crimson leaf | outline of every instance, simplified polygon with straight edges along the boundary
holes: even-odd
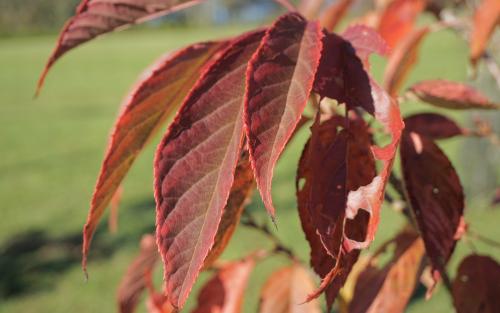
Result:
[[[49,70],[60,57],[70,50],[100,35],[120,28],[138,23],[179,10],[202,1],[203,0],[82,0],[73,17],[69,20],[61,31],[59,37],[57,44],[44,69],[38,83],[37,94],[42,86]]]
[[[315,75],[319,62],[322,45],[322,34],[318,22],[307,22],[303,17],[296,13],[290,13],[281,17],[268,30],[259,48],[249,63],[247,74],[247,88],[245,96],[245,119],[249,150],[256,181],[264,203],[270,215],[274,218],[275,211],[271,196],[271,184],[275,165],[280,155],[301,117],[311,91]]]
[[[171,303],[178,308],[183,306],[211,248],[221,219],[224,207],[227,203],[242,145],[243,135],[243,98],[245,90],[245,70],[248,61],[256,49],[263,35],[263,31],[256,31],[242,36],[233,42],[220,58],[208,69],[188,95],[175,119],[158,148],[155,160],[155,197],[157,205],[157,239],[163,260],[167,294]]]

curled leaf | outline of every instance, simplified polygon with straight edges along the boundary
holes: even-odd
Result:
[[[359,254],[358,250],[348,252],[343,249],[344,237],[348,237],[354,240],[362,241],[367,237],[368,215],[360,214],[352,220],[346,220],[347,196],[348,192],[370,183],[376,175],[374,158],[370,149],[371,145],[371,138],[366,124],[360,119],[349,121],[349,127],[339,132],[338,127],[345,127],[345,120],[339,116],[334,117],[320,124],[318,118],[312,128],[312,134],[302,154],[299,164],[296,182],[299,214],[303,230],[311,248],[311,264],[317,274],[323,278],[323,283],[319,290],[311,293],[307,299],[312,299],[325,290],[327,297],[327,304],[330,308],[332,303],[346,279]],[[330,274],[335,267],[336,275]]]
[[[443,115],[435,113],[422,113],[409,116],[404,119],[405,127],[405,132],[414,132],[431,139],[436,140],[449,138],[467,133],[467,130],[463,129],[451,119]]]
[[[459,266],[456,277],[452,285],[453,303],[458,313],[489,313],[500,312],[500,299],[498,296],[500,293],[500,264],[490,257],[472,254],[464,258]]]
[[[425,244],[427,254],[435,271],[443,272],[446,264],[450,258],[455,246],[458,232],[463,225],[464,195],[459,178],[451,163],[446,156],[431,139],[413,132],[405,132],[400,147],[401,160],[404,182],[410,205],[415,215],[420,232]]]
[[[140,252],[133,262],[128,268],[119,286],[117,293],[118,308],[120,313],[130,313],[134,312],[141,296],[147,285],[146,276],[153,271],[155,264],[159,259],[159,255],[154,235],[144,235],[141,240],[140,248]]]
[[[470,40],[470,58],[471,62],[474,67],[483,55],[489,40],[496,26],[500,24],[500,2],[496,0],[482,0],[481,3],[475,12],[473,22],[473,28]]]
[[[400,43],[393,51],[386,66],[383,77],[383,86],[391,96],[396,96],[398,93],[410,71],[411,71],[418,61],[418,55],[421,43],[430,30],[427,26],[422,28],[414,31],[404,38]]]
[[[392,50],[409,35],[413,31],[416,20],[420,14],[424,9],[426,5],[426,0],[395,0],[390,2],[384,10],[381,16],[380,22],[377,29]]]
[[[179,112],[159,146],[155,160],[155,197],[157,205],[156,232],[159,247],[163,260],[167,294],[172,305],[178,309],[183,306],[213,244],[234,180],[234,176],[242,146],[243,136],[243,98],[245,90],[245,72],[247,63],[257,48],[263,35],[263,31],[256,31],[243,35],[232,42],[219,59],[208,68],[186,98]]]
[[[55,62],[63,55],[72,49],[98,36],[115,30],[121,28],[135,24],[182,9],[188,6],[201,2],[203,0],[82,0],[76,11],[76,14],[69,20],[61,31],[59,37],[57,44],[45,67],[40,77],[37,88],[37,93],[39,92],[44,82],[46,75]]]
[[[272,274],[266,282],[261,292],[258,313],[320,313],[321,311],[318,301],[314,300],[307,303],[303,303],[306,296],[314,290],[314,285],[309,274],[306,269],[299,264],[295,263],[293,265],[282,268]]]
[[[500,105],[492,102],[484,95],[474,88],[462,83],[444,80],[425,80],[414,85],[410,88],[410,92],[417,96],[422,101],[438,107],[441,107],[451,109],[500,109]]]
[[[255,258],[251,256],[243,260],[230,263],[226,265],[215,274],[215,276],[206,283],[198,295],[198,305],[191,313],[211,313],[215,312],[226,313],[237,313],[241,312],[244,294],[250,274],[254,267],[255,263]]]
[[[417,234],[412,232],[404,231],[393,240],[383,246],[387,246],[390,243],[396,245],[394,253],[390,261],[383,268],[378,268],[375,257],[359,275],[356,282],[354,294],[349,306],[349,313],[374,313],[378,312],[391,313],[403,313],[416,286],[422,269],[421,264],[425,253],[424,244]]]
[[[106,208],[137,157],[148,141],[156,132],[165,121],[169,117],[174,113],[199,77],[204,68],[213,60],[226,43],[222,42],[205,42],[192,45],[164,57],[147,71],[137,84],[123,105],[123,109],[114,127],[92,198],[86,224],[83,231],[83,256],[82,265],[85,270],[87,256],[94,231]]]
[[[323,34],[317,22],[308,22],[301,16],[296,13],[290,13],[281,17],[268,30],[259,48],[250,61],[247,72],[247,87],[245,97],[245,123],[251,160],[255,175],[256,183],[268,212],[274,218],[275,210],[272,203],[271,188],[274,167],[281,153],[300,119],[310,94],[320,57],[322,45],[321,39]]]

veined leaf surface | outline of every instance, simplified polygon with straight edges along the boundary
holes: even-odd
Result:
[[[321,53],[323,34],[317,22],[307,22],[303,17],[296,13],[290,13],[279,18],[275,24],[269,28],[259,48],[253,57],[248,67],[247,76],[247,89],[245,97],[245,122],[251,161],[258,189],[269,214],[274,218],[275,210],[272,203],[271,188],[274,167],[281,153],[300,119],[312,88]]]
[[[83,232],[83,256],[82,265],[85,270],[87,256],[94,231],[106,208],[135,160],[148,141],[160,127],[165,120],[175,112],[199,77],[205,67],[214,59],[216,54],[227,43],[221,42],[207,42],[192,45],[164,57],[147,71],[143,78],[137,84],[131,94],[124,103],[122,111],[118,118],[110,139],[109,146],[104,159],[92,198],[88,216]]]
[[[242,147],[243,135],[243,98],[245,90],[245,72],[248,61],[257,48],[264,33],[262,30],[243,35],[234,41],[216,62],[208,69],[188,95],[175,119],[158,148],[155,160],[155,197],[157,205],[157,239],[163,260],[167,294],[171,303],[179,309],[183,306],[211,248],[233,183],[235,171]]]

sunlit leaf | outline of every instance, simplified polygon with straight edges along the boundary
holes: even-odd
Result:
[[[204,286],[201,290],[198,296],[198,305],[191,313],[240,313],[242,308],[243,298],[249,277],[255,265],[255,259],[251,256],[241,261],[237,261],[227,264],[214,275]]]
[[[269,213],[273,218],[275,210],[272,203],[271,188],[274,167],[281,153],[300,119],[310,94],[320,57],[322,45],[321,39],[323,35],[318,22],[308,22],[302,17],[296,13],[290,13],[280,18],[270,27],[259,48],[249,64],[247,75],[247,89],[245,97],[245,118],[247,135],[249,142],[250,157],[255,174],[256,181],[264,203]]]
[[[356,282],[354,294],[349,306],[349,313],[403,313],[417,284],[422,269],[421,265],[425,252],[423,241],[419,238],[417,234],[411,231],[403,231],[394,239],[384,245],[386,248],[378,252],[364,270],[359,275]],[[378,266],[376,257],[383,252],[390,243],[396,245],[393,255],[389,262],[384,266],[380,268]]]
[[[428,27],[423,27],[407,35],[392,52],[385,69],[383,77],[383,86],[391,96],[396,96],[398,93],[408,75],[417,63],[419,50],[424,38],[430,31]]]
[[[282,268],[274,272],[267,280],[260,294],[259,313],[320,313],[321,311],[318,301],[316,300],[306,303],[303,302],[307,295],[311,293],[314,289],[314,284],[307,270],[298,263],[295,263],[290,266]]]
[[[489,40],[495,29],[500,23],[500,2],[497,0],[482,0],[474,15],[473,24],[473,28],[470,40],[470,60],[474,66],[483,55],[487,46]]]
[[[135,160],[148,141],[164,123],[178,108],[206,66],[215,58],[217,53],[226,43],[220,42],[207,42],[192,45],[164,57],[147,71],[143,78],[141,78],[125,102],[121,113],[116,122],[92,198],[88,216],[84,229],[83,255],[82,266],[86,269],[86,259],[94,231],[106,208]]]
[[[49,70],[60,57],[72,49],[100,35],[128,26],[139,23],[163,15],[176,11],[203,1],[204,0],[82,0],[76,11],[76,14],[69,20],[61,31],[59,37],[57,44],[45,67],[38,82],[37,93],[38,93],[44,82],[46,76]]]
[[[157,205],[157,239],[163,260],[167,294],[171,303],[177,308],[182,308],[214,242],[224,208],[228,200],[243,142],[243,101],[245,89],[245,72],[247,63],[257,48],[263,35],[263,31],[257,31],[243,35],[232,43],[219,59],[205,72],[185,100],[178,114],[158,148],[155,160],[155,197]]]
[[[420,14],[424,9],[426,5],[426,0],[392,0],[382,13],[378,27],[379,32],[392,50],[409,35],[413,31],[416,20]]]

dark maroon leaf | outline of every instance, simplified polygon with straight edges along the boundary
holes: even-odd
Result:
[[[405,132],[414,132],[434,140],[450,138],[456,136],[465,134],[467,131],[459,127],[454,121],[447,117],[436,113],[421,113],[419,114],[412,115],[404,119],[405,127]]]
[[[462,260],[452,287],[453,299],[454,305],[458,313],[495,313],[500,312],[500,265],[495,260],[488,256],[477,255],[473,254]]]
[[[353,241],[365,241],[368,222],[368,217],[363,221],[358,219],[364,214],[359,214],[355,219],[346,221],[347,196],[349,192],[370,183],[376,175],[374,158],[370,149],[371,141],[367,127],[361,119],[349,121],[349,128],[337,132],[337,127],[346,126],[344,119],[338,116],[334,116],[320,125],[318,119],[313,126],[311,138],[306,145],[300,161],[297,176],[297,192],[299,213],[303,229],[311,248],[311,265],[321,278],[328,277],[327,284],[321,289],[327,289],[327,299],[329,307],[345,280],[350,269],[359,256],[359,251],[355,250],[349,253],[342,248],[345,236],[352,236]],[[334,267],[338,267],[342,273],[338,276],[330,274]]]
[[[411,207],[415,215],[426,249],[434,270],[442,272],[454,249],[460,228],[463,222],[464,196],[460,180],[451,163],[446,156],[432,140],[413,132],[405,132],[402,139],[400,149],[402,170],[406,189]]]
[[[307,22],[303,17],[296,13],[289,13],[279,18],[268,30],[259,48],[249,64],[247,72],[247,88],[245,98],[245,120],[250,156],[255,175],[256,183],[269,214],[274,218],[275,210],[272,203],[271,188],[274,167],[279,157],[300,119],[309,97],[320,58],[322,46],[321,39],[323,35],[318,22]]]
[[[257,48],[263,35],[263,30],[243,35],[232,43],[215,63],[208,69],[188,95],[175,119],[158,148],[155,160],[155,197],[157,205],[157,240],[163,260],[167,294],[173,306],[179,309],[183,306],[213,244],[220,221],[231,190],[244,136],[243,127],[243,107],[245,87],[245,72],[248,61]]]

